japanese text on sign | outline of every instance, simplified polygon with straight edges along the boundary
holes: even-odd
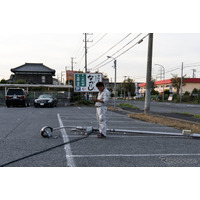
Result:
[[[101,82],[102,80],[102,74],[88,73],[75,73],[74,76],[74,91],[77,92],[98,92],[98,88],[97,90],[96,85],[97,82]]]

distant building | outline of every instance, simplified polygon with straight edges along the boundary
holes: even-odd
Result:
[[[182,88],[182,92],[185,93],[187,91],[191,93],[192,92],[194,88],[200,89],[200,78],[185,78],[184,82],[185,84]],[[164,90],[168,90],[173,93],[177,92],[176,91],[176,89],[172,87],[171,79],[168,79],[164,80]],[[159,80],[161,81],[156,81],[154,82],[155,86],[155,91],[159,91],[157,92],[162,93],[163,91],[163,80]],[[144,94],[146,90],[146,83],[143,83],[139,84],[139,89],[140,87],[139,92],[140,94],[144,95]]]
[[[25,64],[15,68],[12,68],[11,71],[12,73],[13,71],[14,75],[11,75],[9,82],[13,82],[14,83],[18,81],[24,81],[29,84],[53,84],[53,76],[55,76],[55,70],[51,69],[43,64],[44,63],[25,63]]]

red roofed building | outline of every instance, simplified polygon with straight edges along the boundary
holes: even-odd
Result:
[[[184,94],[187,91],[191,93],[194,88],[200,89],[200,78],[186,78],[184,82],[185,82],[185,84],[182,89]],[[171,80],[172,79],[168,79],[164,80],[164,90],[171,90],[174,94],[176,91],[176,89],[172,87]],[[159,91],[157,92],[161,93],[163,92],[163,80],[159,80],[161,81],[155,81],[155,91]],[[140,89],[139,88],[139,92],[140,94],[144,94],[146,89],[146,83],[142,83],[138,85]]]

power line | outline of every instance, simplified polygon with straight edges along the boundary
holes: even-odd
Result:
[[[88,46],[89,49],[93,47],[104,38],[107,34],[106,32],[98,41],[89,47]]]
[[[73,54],[75,58],[76,57],[77,57],[78,54],[81,48],[83,49],[82,35],[81,34],[81,38],[80,38],[78,43],[76,43],[81,45],[78,46],[78,50],[76,47],[77,50],[76,51],[75,50]],[[80,43],[80,42],[81,42],[82,43]]]
[[[121,56],[128,51],[138,44],[139,44],[150,34],[148,34],[146,35],[136,43],[127,49],[123,52],[114,58],[116,59]],[[106,65],[111,62],[113,61],[111,60],[108,62],[102,65],[100,65],[109,59],[107,59],[105,60],[101,63],[95,67],[91,69],[93,69],[97,68],[98,69]],[[111,57],[113,56],[112,54]]]
[[[139,34],[129,42],[116,52],[113,54],[112,53],[112,57],[123,49],[136,39],[143,33],[141,33]]]
[[[96,61],[100,58],[107,54],[107,53],[119,44],[124,40],[132,34],[130,33],[123,38],[123,39],[118,42],[104,53],[94,60],[88,64],[88,66]]]
[[[75,65],[75,68],[79,68],[85,55],[84,52],[82,56],[80,59],[81,60],[76,62],[79,63],[76,67]]]

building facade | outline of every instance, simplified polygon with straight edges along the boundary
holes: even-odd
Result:
[[[23,81],[28,84],[53,84],[53,76],[55,76],[55,70],[51,69],[43,64],[44,63],[25,63],[25,64],[15,68],[11,68],[11,72],[15,73],[11,75],[11,77],[10,82],[15,83],[19,81]]]
[[[200,89],[200,78],[186,78],[184,81],[185,84],[182,88],[182,93],[184,94],[186,91],[191,93],[192,92],[194,88]],[[172,86],[171,79],[167,79],[165,80],[164,81],[164,90],[168,90],[172,93],[176,93],[176,89]],[[161,81],[156,81],[154,82],[155,86],[155,91],[159,91],[157,92],[162,93],[163,91],[163,80],[159,80]],[[146,90],[146,83],[142,83],[140,84],[139,85],[139,89],[140,87],[139,92],[140,94],[144,95]]]

